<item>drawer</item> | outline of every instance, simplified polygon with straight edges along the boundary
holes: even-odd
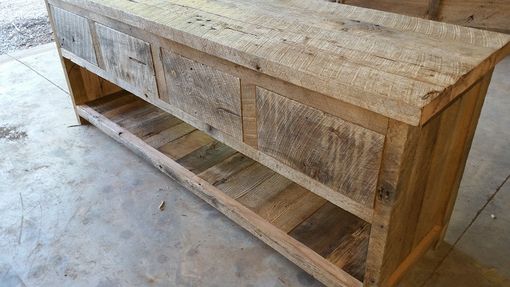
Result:
[[[329,187],[335,191],[345,195],[364,205],[371,207],[373,203],[385,136],[356,125],[284,97],[273,92],[257,87],[256,94],[257,127],[258,147],[260,151],[280,161],[284,164]]]
[[[242,139],[241,105],[240,100],[240,79],[231,75],[167,50],[163,49],[162,53],[167,89],[167,96],[161,96],[162,100],[176,107],[219,130],[240,140]]]
[[[53,20],[56,34],[60,47],[97,66],[97,61],[92,39],[90,28],[88,21],[86,18],[80,16],[53,6],[52,9]]]
[[[151,49],[150,44],[144,41],[100,24],[96,24],[96,29],[101,52],[105,67],[105,70],[114,76],[130,85],[133,92],[139,96],[151,97],[152,98],[157,97],[158,92],[157,87]]]

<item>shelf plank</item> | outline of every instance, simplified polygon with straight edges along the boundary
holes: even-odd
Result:
[[[226,145],[216,141],[210,143],[178,160],[177,162],[187,169],[191,171],[196,174],[200,173],[216,165],[225,160],[229,157],[238,152]]]
[[[236,199],[248,193],[258,186],[263,183],[275,173],[271,170],[265,167],[258,163],[255,163],[243,169],[215,185],[215,186],[226,194],[235,199]]]
[[[194,128],[182,122],[174,126],[172,126],[165,130],[161,132],[147,137],[143,139],[146,143],[155,148],[158,149],[166,144],[182,137],[194,131]]]
[[[325,258],[331,259],[335,264],[341,268],[349,264],[350,269],[358,273],[353,275],[361,281],[364,275],[364,266],[365,260],[354,260],[357,256],[366,254],[369,232],[368,224],[347,212],[328,202],[325,205],[305,221],[289,233],[289,235],[301,242]],[[362,264],[361,266],[353,266],[349,262],[354,262]]]
[[[139,124],[129,127],[125,127],[144,140],[151,138],[153,138],[167,130],[176,126],[183,123],[180,120],[174,117],[166,115],[159,115],[149,120],[143,121],[139,121]],[[188,130],[191,132],[191,129]],[[176,137],[175,139],[181,136]]]
[[[270,178],[249,193],[237,199],[243,204],[274,225],[285,232],[289,232],[325,204],[326,200],[314,194],[280,175],[276,174]]]
[[[215,186],[223,182],[228,178],[234,174],[249,166],[254,164],[256,162],[251,159],[239,153],[237,153],[218,164],[210,168],[203,172],[198,174],[198,176]]]
[[[117,107],[125,105],[135,101],[138,101],[139,99],[130,95],[127,91],[122,91],[110,96],[97,99],[87,104],[97,112],[104,115],[104,112],[111,110]]]
[[[113,119],[118,125],[132,131],[134,127],[139,126],[150,126],[145,122],[149,122],[163,114],[160,110],[156,109],[152,106],[144,106],[143,107],[129,112],[131,113],[123,115],[121,120],[117,120]],[[136,102],[141,101],[140,99]]]
[[[124,105],[117,106],[104,112],[103,115],[107,118],[114,122],[119,122],[124,119],[130,117],[130,113],[136,112],[137,111],[142,108],[147,108],[145,104],[141,101],[137,100]]]
[[[159,150],[164,154],[175,160],[177,160],[198,149],[214,141],[213,139],[206,134],[198,130],[195,130],[191,132],[160,147]]]

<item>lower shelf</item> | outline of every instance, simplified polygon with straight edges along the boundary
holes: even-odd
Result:
[[[77,107],[79,115],[141,156],[152,162],[159,169],[176,180],[302,268],[327,285],[332,286],[362,286],[370,231],[370,225],[284,177],[216,140],[160,109],[124,91]]]

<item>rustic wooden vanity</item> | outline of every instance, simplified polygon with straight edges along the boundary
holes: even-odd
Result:
[[[510,50],[510,36],[323,1],[273,0],[46,0],[76,112],[80,121],[91,123],[132,150],[328,286],[393,286],[420,256],[443,237],[450,217],[493,68]]]

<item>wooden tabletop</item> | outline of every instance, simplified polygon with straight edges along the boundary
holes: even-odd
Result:
[[[260,72],[412,125],[422,124],[493,68],[495,64],[510,52],[510,35],[469,28],[368,9],[316,0],[94,0],[63,0],[143,29],[147,31]]]

